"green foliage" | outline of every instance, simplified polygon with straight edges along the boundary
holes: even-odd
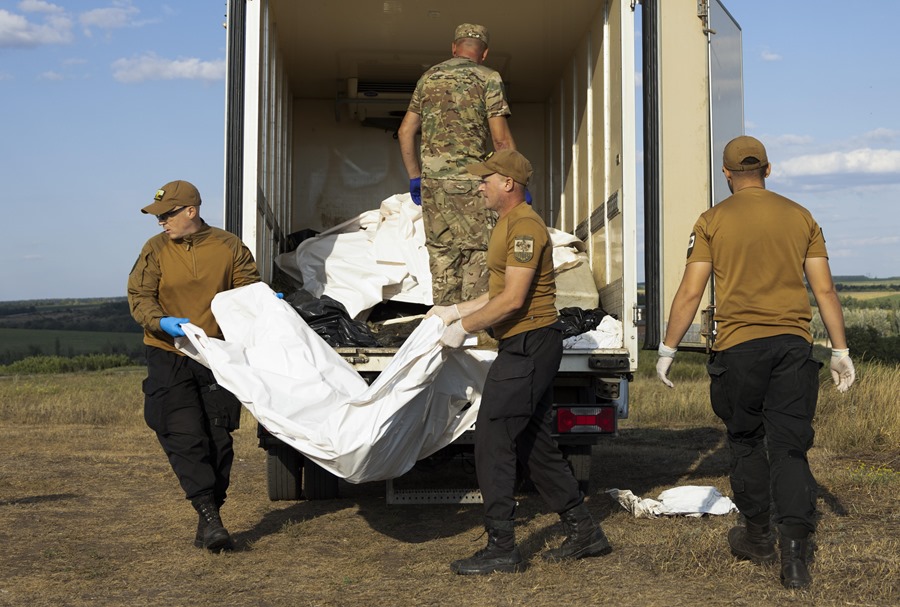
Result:
[[[59,356],[70,357],[89,354],[122,354],[128,356],[135,362],[141,362],[143,358],[142,335],[133,333],[118,333],[85,331],[41,330],[0,328],[0,365],[8,364],[30,356]]]
[[[51,356],[32,356],[0,367],[0,375],[23,375],[69,373],[89,371],[98,371],[113,368],[124,367],[133,365],[132,359],[123,354],[92,354],[71,357]]]
[[[847,327],[846,331],[848,343],[854,358],[861,358],[895,364],[900,363],[900,336],[896,335],[888,336],[883,336],[877,328],[868,325]]]
[[[884,465],[877,466],[860,462],[856,467],[849,469],[849,476],[853,483],[859,486],[868,487],[872,485],[887,484],[900,484],[900,472],[894,470]]]
[[[0,327],[30,329],[140,333],[141,329],[131,316],[126,297],[76,300],[40,300],[20,302],[0,302]]]

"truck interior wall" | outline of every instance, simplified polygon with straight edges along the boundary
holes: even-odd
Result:
[[[293,160],[288,138],[285,134],[291,131],[291,111],[292,99],[284,59],[279,48],[279,32],[268,3],[246,3],[246,19],[248,31],[259,31],[260,35],[256,45],[247,44],[245,48],[245,63],[259,67],[245,70],[247,91],[258,91],[257,95],[245,95],[243,146],[245,150],[256,150],[255,154],[244,154],[242,188],[242,239],[254,253],[263,280],[271,280],[274,258],[281,250],[291,215],[290,196]]]
[[[601,293],[601,305],[623,318],[624,311],[625,231],[622,196],[624,163],[635,161],[624,151],[622,113],[623,103],[622,52],[621,3],[615,1],[600,4],[547,102],[547,123],[546,128],[548,173],[555,173],[548,184],[549,198],[557,203],[550,210],[549,219],[554,227],[576,235],[587,243],[594,281]]]
[[[408,192],[408,177],[402,162],[399,145],[391,129],[365,127],[351,117],[331,100],[295,99],[293,114],[293,155],[296,160],[292,194],[295,211],[290,228],[292,232],[307,228],[320,231],[333,227],[366,211],[378,208],[381,201],[393,195]],[[533,103],[513,104],[510,126],[518,147],[536,168],[531,187],[537,212],[542,212],[547,205],[545,196],[541,196],[546,178],[543,170],[544,160],[543,105]]]

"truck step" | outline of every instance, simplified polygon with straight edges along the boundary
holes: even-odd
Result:
[[[386,480],[386,503],[390,505],[405,504],[483,504],[482,494],[479,489],[394,489],[393,480]]]

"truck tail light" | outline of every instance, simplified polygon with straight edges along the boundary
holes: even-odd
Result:
[[[584,433],[614,433],[616,429],[616,406],[578,407],[563,406],[556,409],[556,429],[559,434]]]

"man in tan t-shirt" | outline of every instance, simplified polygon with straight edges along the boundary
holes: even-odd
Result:
[[[803,277],[808,281],[832,344],[831,373],[839,391],[846,392],[856,377],[847,346],[842,309],[832,280],[823,233],[807,209],[764,188],[771,169],[763,143],[744,135],[725,145],[722,168],[733,195],[699,216],[690,238],[684,275],[674,299],[665,337],[659,346],[658,376],[668,387],[675,387],[667,377],[678,345],[692,323],[711,274],[716,278],[716,336],[708,366],[712,409],[725,423],[732,452],[731,482],[735,502],[747,523],[729,530],[728,541],[734,556],[758,563],[773,563],[778,559],[770,531],[770,503],[775,502],[774,521],[781,535],[781,583],[788,588],[805,588],[810,584],[808,535],[815,531],[816,484],[805,455],[813,443],[812,421],[817,404],[819,363],[812,359],[811,310]]]
[[[435,306],[428,315],[437,315],[448,324],[441,342],[451,348],[461,347],[466,334],[490,328],[499,342],[497,356],[486,378],[475,429],[475,457],[476,473],[483,498],[488,545],[469,558],[454,561],[450,567],[457,574],[484,574],[522,571],[525,563],[515,543],[514,527],[516,463],[520,460],[548,505],[559,514],[568,535],[560,547],[544,553],[545,560],[560,561],[608,554],[612,550],[602,530],[593,520],[573,474],[551,434],[553,382],[562,358],[562,336],[557,324],[552,248],[546,224],[525,201],[525,187],[533,172],[530,163],[517,151],[504,150],[468,167],[470,173],[480,178],[486,207],[499,215],[487,251],[490,290],[479,298],[449,306]]]

